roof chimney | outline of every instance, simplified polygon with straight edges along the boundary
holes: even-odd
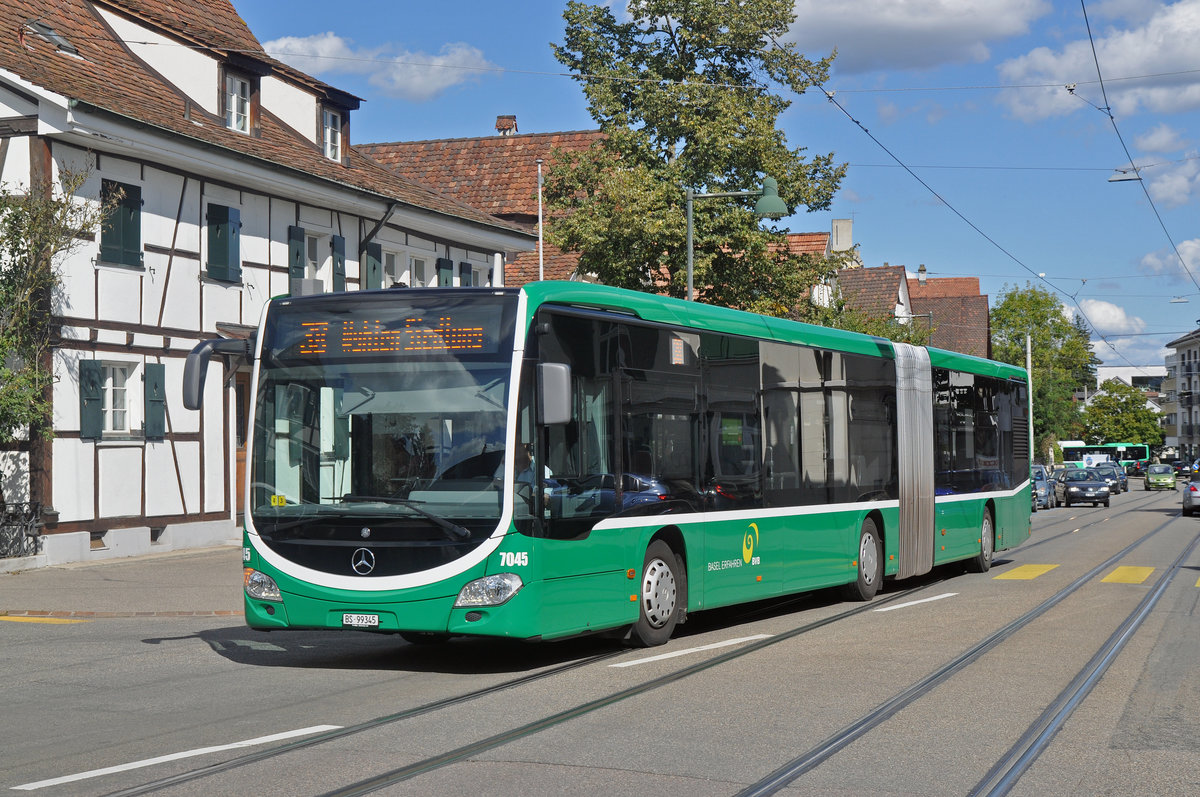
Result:
[[[498,115],[496,119],[496,130],[499,135],[506,136],[510,136],[518,132],[516,119],[516,115]]]

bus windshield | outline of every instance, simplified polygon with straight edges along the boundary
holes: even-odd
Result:
[[[468,544],[490,536],[500,515],[506,417],[509,400],[515,296],[476,294],[468,301],[431,290],[426,297],[415,291],[379,299],[326,297],[281,301],[268,312],[260,361],[250,472],[249,510],[257,531],[274,541],[352,537],[365,533],[428,547]]]

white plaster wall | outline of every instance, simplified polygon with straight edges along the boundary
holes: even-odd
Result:
[[[79,372],[78,363],[80,359],[84,359],[85,353],[77,350],[55,349],[53,366],[56,378],[53,387],[53,403],[54,407],[52,424],[55,431],[69,431],[78,432],[80,428],[79,405]],[[92,359],[89,352],[86,359]]]
[[[30,497],[28,477],[29,467],[29,456],[27,452],[11,451],[0,452],[0,497],[9,502],[19,502],[28,501]]]
[[[97,293],[101,316],[106,320],[133,323],[141,321],[141,285],[144,275],[143,271],[117,267],[99,266],[96,271]],[[146,260],[150,262],[154,256],[147,254]]]
[[[96,443],[99,466],[99,509],[102,517],[141,516],[142,481],[142,446],[138,444],[118,445],[102,443]]]
[[[243,323],[240,313],[240,299],[243,289],[242,285],[213,282],[206,282],[200,287],[204,297],[202,302],[204,315],[202,330],[216,336],[216,322],[227,322]]]
[[[306,138],[315,144],[317,140],[317,102],[315,96],[273,77],[268,76],[261,79],[260,88],[260,98],[262,108],[271,112]]]
[[[179,469],[184,487],[184,495],[188,513],[197,513],[201,511],[200,500],[200,444],[193,442],[178,442],[176,446],[176,455],[179,461]]]
[[[183,514],[185,510],[180,491],[180,483],[176,476],[176,466],[171,444],[164,442],[146,442],[145,451],[146,483],[146,512],[148,516]]]
[[[199,432],[201,412],[188,410],[182,405],[182,382],[185,359],[172,356],[157,359],[164,365],[164,379],[166,386],[166,409],[169,431],[179,435]],[[220,379],[219,364],[216,370],[209,370],[209,379]]]
[[[16,190],[21,187],[28,185],[30,164],[29,147],[29,139],[25,137],[15,137],[8,140],[8,149],[5,155],[2,172],[0,170],[0,179],[8,190]]]
[[[170,267],[171,274],[169,282],[166,286],[167,297],[163,313],[163,326],[179,329],[200,329],[200,308],[197,299],[198,294],[197,287],[200,281],[200,261],[189,258],[175,258]],[[160,303],[147,301],[145,311],[146,319],[145,323],[156,324]]]
[[[161,35],[132,21],[95,6],[96,10],[113,29],[117,35],[134,54],[160,73],[203,109],[215,115],[219,112],[218,97],[218,66],[215,60],[197,51],[180,45],[178,41]]]
[[[94,453],[94,443],[80,440],[59,438],[53,441],[53,453],[52,474],[54,489],[53,505],[60,514],[60,522],[93,520],[93,500],[95,480]]]

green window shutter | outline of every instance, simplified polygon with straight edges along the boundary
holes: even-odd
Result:
[[[289,226],[288,234],[289,257],[288,261],[289,279],[301,279],[305,278],[306,264],[305,237],[305,228],[297,226]]]
[[[240,209],[219,205],[209,204],[207,213],[208,233],[208,276],[213,279],[240,283],[241,276],[240,271]]]
[[[382,252],[381,245],[377,243],[368,243],[365,249],[363,268],[363,289],[372,290],[382,288]]]
[[[143,260],[140,227],[140,220],[142,204],[141,187],[129,185],[122,185],[124,196],[120,203],[118,213],[121,217],[121,252],[120,257],[116,262],[132,267],[143,267]]]
[[[79,365],[80,425],[80,438],[85,439],[100,439],[103,428],[103,366],[98,360],[80,360]]]
[[[120,205],[112,209],[111,213],[104,218],[101,228],[100,258],[103,263],[121,263],[124,217]],[[108,206],[116,192],[122,190],[121,184],[110,180],[102,180],[101,201],[103,205]]]
[[[472,265],[468,262],[459,262],[460,286],[463,287],[471,287],[473,284],[473,270]]]
[[[165,364],[147,363],[144,367],[144,435],[147,440],[163,440],[165,435]]]
[[[437,258],[436,264],[437,268],[439,286],[453,286],[453,270],[454,262],[449,258]]]
[[[345,238],[338,235],[332,235],[331,240],[333,266],[332,270],[333,274],[333,291],[338,292],[344,292],[346,283],[345,250]]]

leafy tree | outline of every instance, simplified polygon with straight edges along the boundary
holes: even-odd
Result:
[[[1152,447],[1160,446],[1164,440],[1164,434],[1159,422],[1159,414],[1146,407],[1146,399],[1140,390],[1117,380],[1106,380],[1082,413],[1084,435],[1083,440],[1089,444],[1121,442],[1145,443]]]
[[[114,198],[107,206],[74,198],[88,176],[87,171],[60,170],[58,185],[35,185],[27,192],[0,186],[0,442],[9,442],[27,429],[34,435],[50,437],[51,389],[54,379],[50,344],[55,328],[51,307],[61,281],[55,262],[82,243],[96,230],[120,198]]]
[[[993,358],[1024,367],[1026,333],[1031,337],[1034,436],[1037,452],[1043,452],[1058,440],[1082,438],[1082,419],[1074,399],[1075,391],[1095,383],[1095,366],[1100,363],[1091,351],[1088,331],[1078,315],[1069,319],[1059,298],[1048,290],[1026,283],[1024,289],[1006,286],[990,315]]]
[[[769,89],[773,85],[798,93],[827,77],[832,57],[809,61],[791,45],[778,42],[794,19],[792,0],[757,0],[741,3],[724,0],[642,0],[629,4],[630,22],[618,22],[608,7],[571,1],[565,9],[565,43],[553,46],[557,58],[577,77],[604,138],[587,152],[562,155],[548,169],[544,193],[553,221],[547,237],[563,249],[580,253],[579,269],[610,285],[685,296],[687,281],[685,186],[704,193],[755,190],[767,175],[775,178],[788,209],[826,210],[845,173],[845,165],[835,165],[832,154],[805,158],[803,148],[790,148],[775,122],[790,103]],[[707,198],[694,201],[694,285],[703,300],[775,315],[786,315],[821,277],[821,267],[787,252],[778,231],[764,232],[752,210],[755,198]]]

